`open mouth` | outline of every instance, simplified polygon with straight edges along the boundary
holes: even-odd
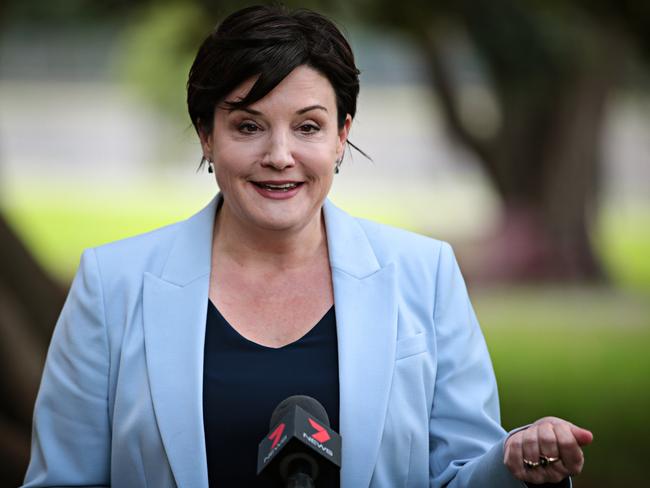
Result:
[[[303,182],[276,183],[256,182],[252,181],[253,184],[258,187],[268,191],[279,192],[287,192],[301,186]]]

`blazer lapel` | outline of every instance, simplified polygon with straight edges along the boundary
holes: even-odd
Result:
[[[392,264],[381,267],[362,227],[356,220],[326,201],[324,208],[335,300],[339,354],[340,414],[343,456],[342,461],[342,488],[368,487],[378,455],[386,414],[394,364],[397,328],[397,306],[395,284],[395,270]]]
[[[203,420],[202,390],[205,326],[209,285],[212,234],[214,217],[221,196],[217,196],[205,209],[181,224],[161,276],[145,273],[143,289],[143,313],[146,360],[155,414],[165,450],[178,487],[208,488],[207,464]]]

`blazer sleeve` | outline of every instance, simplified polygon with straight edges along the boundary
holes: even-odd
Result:
[[[437,358],[437,372],[429,426],[430,446],[430,483],[432,487],[459,488],[480,488],[489,487],[512,488],[525,488],[526,484],[518,480],[512,475],[503,462],[506,433],[500,425],[499,403],[496,381],[486,344],[468,296],[466,287],[451,247],[446,243],[442,243],[438,266],[434,312],[434,322]],[[570,486],[570,479],[560,484],[547,486]]]
[[[32,436],[31,457],[24,483],[24,488],[51,486],[104,486],[110,484],[110,455],[111,435],[108,411],[108,384],[109,358],[104,303],[98,262],[94,249],[83,252],[80,265],[53,333],[35,406]]]

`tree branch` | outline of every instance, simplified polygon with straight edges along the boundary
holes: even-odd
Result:
[[[421,42],[428,60],[433,83],[440,100],[448,124],[454,135],[477,155],[481,163],[485,167],[493,181],[497,181],[496,166],[493,161],[493,154],[492,141],[483,140],[473,135],[463,123],[457,101],[458,97],[454,85],[453,77],[441,51],[440,47],[441,39],[429,34]]]

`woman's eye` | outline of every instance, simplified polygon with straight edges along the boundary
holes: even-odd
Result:
[[[319,127],[313,124],[304,124],[299,127],[299,131],[305,134],[309,134],[314,133],[319,131],[320,129]]]
[[[259,129],[259,128],[256,124],[249,122],[243,122],[245,123],[242,123],[238,126],[238,130],[243,133],[249,134],[256,133]]]

